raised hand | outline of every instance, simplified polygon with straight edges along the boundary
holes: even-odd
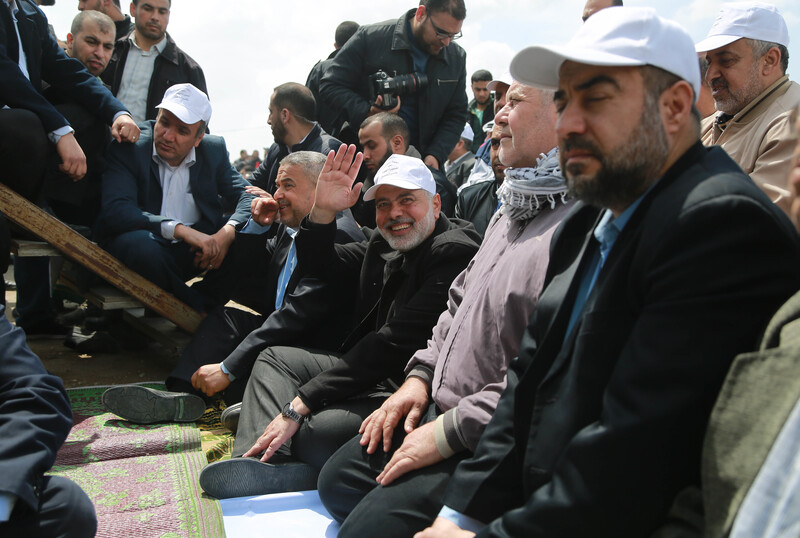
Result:
[[[332,150],[328,155],[326,161],[318,179],[315,196],[315,201],[309,216],[310,220],[315,223],[326,224],[334,221],[337,213],[353,206],[358,199],[362,183],[354,183],[363,160],[363,154],[356,151],[356,147],[352,145],[348,146],[342,145],[335,154]]]

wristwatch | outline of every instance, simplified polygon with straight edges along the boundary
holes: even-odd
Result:
[[[301,425],[305,418],[305,417],[294,410],[290,402],[287,402],[282,409],[281,414],[285,417]]]

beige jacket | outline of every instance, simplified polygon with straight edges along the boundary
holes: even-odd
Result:
[[[702,120],[701,139],[705,146],[720,145],[766,193],[773,201],[788,213],[791,205],[791,197],[787,184],[791,158],[795,148],[796,140],[790,119],[791,112],[800,104],[800,85],[783,76],[728,121],[724,132],[715,124],[715,115]]]

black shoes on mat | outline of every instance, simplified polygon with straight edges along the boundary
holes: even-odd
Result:
[[[241,412],[242,405],[241,402],[227,407],[220,415],[220,420],[223,426],[231,432],[236,433]]]
[[[126,385],[112,387],[106,390],[102,397],[103,403],[108,410],[126,420],[140,424],[147,424],[163,422],[193,422],[199,419],[204,413],[206,409],[206,404],[202,397],[186,393],[161,391],[138,385]]]
[[[200,472],[199,481],[201,488],[210,496],[221,499],[317,489],[317,481],[319,470],[308,464],[297,462],[274,464],[261,462],[253,458],[234,458],[209,464]]]

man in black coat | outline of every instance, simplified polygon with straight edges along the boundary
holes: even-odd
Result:
[[[377,231],[367,231],[367,241],[339,246],[333,244],[335,214],[356,203],[362,183],[354,183],[361,161],[360,153],[354,162],[355,146],[341,147],[335,158],[330,155],[318,182],[314,205],[309,216],[302,221],[297,238],[298,259],[307,274],[341,287],[355,304],[352,330],[336,353],[322,353],[302,348],[270,347],[259,356],[246,389],[233,455],[261,456],[262,462],[242,456],[207,467],[200,476],[200,484],[208,494],[221,498],[262,493],[314,488],[318,470],[334,450],[354,435],[363,419],[381,404],[388,392],[402,383],[407,356],[426,343],[441,312],[445,309],[448,287],[477,251],[477,234],[469,224],[449,220],[440,213],[440,203],[432,175],[420,159],[394,154],[382,167],[364,198],[376,200]],[[276,462],[294,458],[307,464],[275,465],[263,462],[277,454]]]
[[[391,77],[413,73],[426,75],[428,79],[427,87],[401,94],[398,105],[390,110],[403,118],[411,131],[410,143],[419,149],[426,164],[437,169],[442,169],[449,153],[455,145],[467,119],[465,50],[451,41],[460,38],[462,24],[467,14],[463,0],[421,0],[418,8],[408,12],[398,19],[361,27],[338,53],[322,78],[320,89],[323,105],[343,113],[354,138],[355,131],[367,116],[386,110],[381,96],[372,96],[370,76],[381,70]],[[331,133],[339,137],[339,130]]]
[[[52,466],[58,450],[68,435],[73,421],[69,402],[61,380],[47,373],[40,360],[27,346],[25,333],[9,324],[4,307],[0,307],[0,535],[11,537],[32,536],[94,537],[97,525],[95,511],[91,501],[79,486],[64,477],[43,476]]]
[[[693,107],[701,84],[692,39],[682,27],[658,17],[653,9],[611,7],[592,16],[566,46],[526,48],[511,61],[511,74],[521,83],[556,88],[561,168],[579,201],[554,236],[545,289],[521,343],[520,354],[508,370],[508,385],[473,457],[461,463],[451,479],[439,519],[419,536],[648,537],[665,517],[677,492],[699,482],[703,435],[715,399],[734,356],[757,346],[758,336],[774,310],[800,287],[800,247],[795,229],[721,148],[704,148],[699,141],[699,115]]]
[[[255,171],[250,179],[252,184],[268,193],[273,194],[276,188],[275,182],[279,165],[283,158],[293,152],[302,151],[312,151],[327,155],[329,151],[338,149],[341,142],[324,131],[316,121],[316,102],[310,89],[298,83],[289,82],[277,86],[270,97],[268,123],[271,127],[274,142],[270,147],[264,160]]]
[[[112,93],[128,107],[137,123],[155,119],[157,115],[157,106],[170,86],[181,83],[189,83],[208,95],[204,73],[199,64],[181,49],[167,32],[170,14],[171,0],[131,0],[130,13],[135,22],[133,32],[127,37],[116,41],[114,52],[106,70],[102,75],[102,80],[111,87]],[[144,79],[148,81],[146,85],[141,84]]]

